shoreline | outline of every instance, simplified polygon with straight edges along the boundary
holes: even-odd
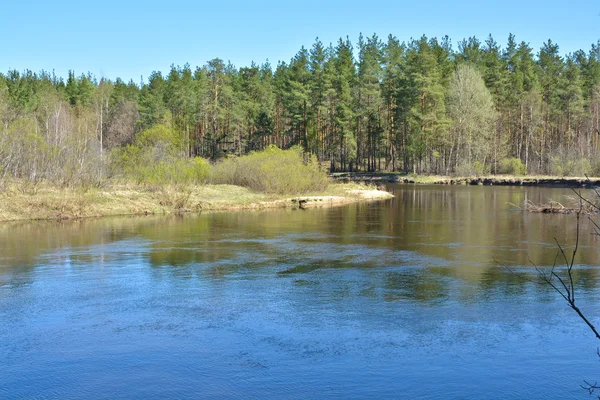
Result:
[[[371,183],[375,184],[382,183],[415,184],[455,185],[516,186],[529,186],[589,188],[596,186],[600,186],[600,178],[572,177],[542,176],[503,176],[503,175],[479,177],[461,177],[439,176],[409,176],[401,174],[387,173],[335,173],[330,175],[335,181],[342,182],[352,182]]]
[[[301,209],[340,206],[353,203],[383,200],[394,197],[391,193],[362,184],[350,183],[332,183],[325,192],[306,195],[287,196],[258,193],[242,187],[230,185],[210,185],[179,187],[166,186],[155,188],[126,185],[115,185],[108,188],[77,189],[48,186],[32,187],[14,185],[0,193],[0,223],[22,221],[49,220],[72,220],[118,216],[162,215],[192,213],[240,211],[255,211],[273,209]]]

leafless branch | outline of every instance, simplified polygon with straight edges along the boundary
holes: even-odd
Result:
[[[576,258],[579,249],[580,233],[580,221],[583,210],[583,203],[585,200],[580,192],[575,191],[580,199],[579,209],[576,213],[577,220],[575,245],[572,254],[568,255],[566,250],[556,238],[553,238],[557,246],[558,250],[552,266],[549,271],[539,268],[530,258],[529,261],[534,267],[541,282],[547,285],[557,292],[587,325],[592,331],[598,340],[600,338],[600,334],[594,324],[593,325],[581,310],[576,303],[576,296],[575,281],[573,272]],[[517,273],[509,267],[494,260],[498,264],[502,266],[513,274],[529,282],[536,282],[521,274]],[[560,256],[564,263],[564,268],[558,268],[558,260]],[[600,230],[600,226],[593,224],[597,227],[597,231]],[[595,387],[594,385],[590,385],[586,382],[589,387]]]
[[[584,385],[581,385],[581,387],[587,391],[591,397],[594,394],[595,390],[600,389],[600,387],[597,382],[591,383],[586,380],[584,380]],[[599,400],[600,398],[600,396],[596,396],[598,397]]]
[[[595,233],[593,234],[600,236],[600,225],[594,221],[591,217],[588,217],[588,220],[594,225],[594,229]]]

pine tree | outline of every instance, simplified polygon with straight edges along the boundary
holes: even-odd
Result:
[[[164,100],[166,84],[161,72],[154,71],[150,76],[148,80],[148,84],[143,87],[140,92],[139,106],[140,118],[140,130],[145,130],[156,124],[163,124],[169,119],[167,115],[167,108]]]
[[[346,170],[353,171],[356,158],[356,140],[354,126],[355,115],[353,105],[353,90],[356,84],[356,72],[353,55],[353,47],[348,37],[345,42],[340,38],[335,48],[333,64],[335,68],[336,76],[333,82],[336,94],[334,123],[335,123],[337,136],[336,140],[339,150],[337,154],[342,170]]]
[[[388,149],[389,158],[386,158],[386,170],[388,167],[387,161],[391,162],[391,170],[397,170],[398,154],[404,154],[406,149],[406,142],[403,127],[401,122],[405,120],[402,104],[406,97],[400,95],[400,91],[401,81],[405,75],[404,45],[401,45],[396,37],[390,35],[386,44],[383,48],[382,54],[383,58],[382,96],[384,104],[385,115],[384,120],[385,131],[387,136]]]
[[[324,117],[327,113],[326,98],[326,94],[331,84],[326,75],[325,66],[327,58],[326,50],[321,41],[317,38],[310,51],[309,63],[309,67],[311,75],[310,82],[310,92],[312,121],[310,132],[314,145],[313,147],[320,160],[325,159],[325,145],[326,129],[324,125]]]
[[[311,73],[309,69],[309,53],[303,46],[301,49],[290,62],[287,78],[287,88],[284,98],[284,105],[288,111],[288,115],[293,133],[292,144],[300,143],[307,152],[309,150],[308,129],[310,106],[310,85]]]
[[[433,158],[437,156],[436,152],[444,143],[448,122],[445,115],[445,89],[443,85],[443,76],[438,64],[438,58],[426,37],[422,36],[419,40],[414,40],[410,43],[407,53],[407,57],[410,68],[411,80],[418,94],[418,102],[412,105],[411,114],[412,112],[411,130],[409,138],[409,151],[413,156],[413,171],[418,172],[427,172],[432,165]],[[425,157],[429,154],[429,160]]]
[[[365,42],[361,36],[358,43],[359,49],[356,113],[357,117],[356,121],[357,155],[358,162],[366,162],[363,168],[370,171],[375,171],[378,166],[376,162],[379,158],[379,149],[383,144],[382,130],[380,118],[381,102],[381,91],[380,84],[383,73],[381,63],[381,43],[375,34]]]

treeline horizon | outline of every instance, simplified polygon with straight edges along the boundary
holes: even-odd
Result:
[[[490,36],[483,42],[474,37],[460,41],[454,50],[450,38],[417,38],[404,43],[391,35],[386,39],[360,36],[355,45],[347,37],[327,46],[317,39],[310,48],[302,47],[290,61],[236,68],[216,58],[199,67],[172,65],[169,73],[153,72],[145,82],[96,79],[89,73],[77,76],[72,70],[64,80],[53,73],[10,70],[0,74],[0,174],[7,176],[66,180],[89,174],[106,174],[112,154],[136,143],[137,134],[157,126],[165,127],[171,143],[177,143],[179,158],[201,157],[214,160],[264,149],[272,144],[283,149],[298,145],[330,166],[330,171],[395,171],[436,174],[545,173],[560,175],[600,173],[598,149],[600,102],[600,41],[587,49],[561,56],[558,45],[549,40],[537,51],[511,34],[505,46],[500,45]]]

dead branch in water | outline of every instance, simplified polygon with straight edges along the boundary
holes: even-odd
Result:
[[[525,200],[521,206],[516,205],[513,203],[507,203],[524,211],[538,213],[547,213],[568,214],[573,213],[578,211],[578,209],[566,207],[560,203],[552,201],[548,204],[536,204],[529,200]]]
[[[568,199],[570,203],[577,203],[571,206],[566,206],[558,202],[550,200],[549,204],[542,203],[536,204],[530,200],[526,200],[519,206],[509,202],[508,204],[514,207],[528,212],[537,213],[562,214],[577,214],[592,215],[600,213],[600,206],[586,198],[580,191],[573,190],[575,196]]]

